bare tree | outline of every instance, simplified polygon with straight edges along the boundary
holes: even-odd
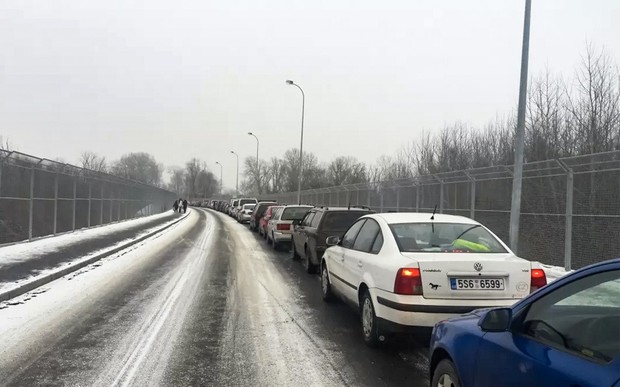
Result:
[[[98,172],[107,172],[108,169],[106,159],[105,157],[97,155],[96,153],[90,151],[86,151],[81,153],[80,159],[80,163],[83,168],[91,170]]]
[[[120,160],[114,162],[111,169],[112,173],[118,176],[138,181],[144,183],[157,186],[160,185],[163,167],[159,164],[158,164],[153,156],[149,154],[140,152],[142,153],[130,153],[122,156]]]
[[[345,184],[352,184],[366,182],[367,180],[367,175],[366,166],[355,158],[353,157],[348,157],[340,156],[329,163],[327,167],[327,185],[335,186]]]
[[[170,175],[170,182],[168,185],[168,189],[178,194],[178,195],[182,195],[186,192],[185,185],[185,172],[183,168],[175,167],[169,167],[168,171]]]
[[[1,135],[0,137],[0,150],[11,151],[15,150],[13,148],[13,147],[8,138],[5,141]]]

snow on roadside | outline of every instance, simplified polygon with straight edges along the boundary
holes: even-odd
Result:
[[[37,258],[47,253],[58,250],[62,247],[76,244],[85,239],[105,237],[105,236],[147,223],[152,221],[170,216],[172,212],[172,210],[159,214],[120,222],[92,228],[81,229],[71,233],[48,237],[29,242],[24,242],[0,247],[0,267]]]
[[[88,229],[77,231],[75,233],[39,240],[32,242],[0,247],[0,267],[9,263],[34,259],[38,259],[47,252],[56,250],[71,244],[75,244],[84,239],[103,236],[145,223],[160,218],[170,215],[172,211],[148,217],[100,227],[93,229]],[[179,219],[175,217],[168,221],[140,231],[134,238],[128,238],[99,250],[91,251],[86,255],[63,263],[56,267],[40,271],[35,275],[11,282],[0,282],[0,292],[8,291],[18,287],[39,277],[47,275],[67,266],[73,265],[132,241],[175,222]],[[93,269],[102,264],[97,262],[64,277],[69,280],[78,275]],[[109,258],[114,259],[145,244],[148,240],[121,251]]]

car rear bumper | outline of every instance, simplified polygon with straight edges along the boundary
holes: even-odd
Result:
[[[472,311],[477,309],[493,307],[510,307],[520,299],[476,300],[464,300],[426,299],[421,296],[403,296],[378,290],[373,297],[374,304],[377,317],[382,319],[399,325],[417,327],[433,327],[437,322],[458,316]]]
[[[275,231],[273,234],[273,239],[278,243],[285,243],[283,242],[290,243],[292,240],[292,234],[288,233],[282,233]]]

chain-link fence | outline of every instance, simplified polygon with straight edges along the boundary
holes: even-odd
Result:
[[[603,260],[620,257],[620,151],[602,153],[524,164],[518,255],[545,263],[574,269]],[[347,185],[302,191],[302,203],[327,206],[365,205],[379,212],[397,211],[431,212],[437,204],[437,212],[470,217],[487,226],[503,240],[508,242],[512,185],[512,166],[494,166],[489,167],[430,175],[401,180]],[[297,191],[273,195],[280,203],[297,203]]]
[[[176,196],[174,193],[152,186],[110,175],[20,153],[0,150],[0,245],[50,235],[67,232],[82,228],[100,225],[162,212],[170,208]]]

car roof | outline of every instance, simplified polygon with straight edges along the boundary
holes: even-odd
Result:
[[[382,213],[365,215],[365,217],[370,217],[383,219],[387,224],[410,223],[427,223],[431,222],[432,213],[399,212],[401,213]],[[434,223],[450,223],[473,224],[480,224],[477,222],[469,218],[461,216],[442,214],[435,213],[434,218]]]
[[[292,207],[309,208],[313,208],[313,206],[309,205],[284,205],[286,206],[282,206],[288,208]]]
[[[327,212],[338,211],[345,212],[349,211],[368,212],[372,212],[372,210],[368,208],[356,207],[326,207],[318,206],[313,208],[316,209],[314,210]]]

